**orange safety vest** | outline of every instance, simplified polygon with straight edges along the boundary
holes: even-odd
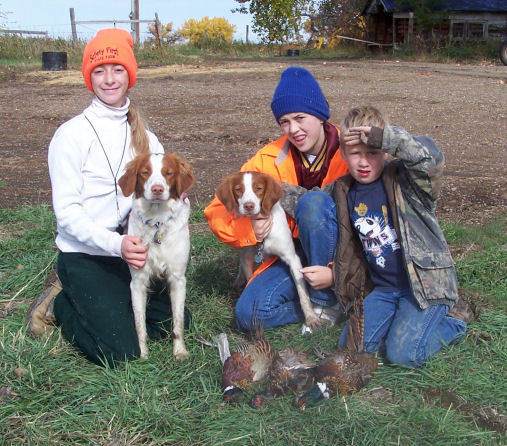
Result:
[[[256,245],[257,241],[249,217],[235,217],[233,212],[228,212],[222,203],[215,196],[211,203],[204,209],[204,214],[212,231],[220,241],[234,248]],[[296,172],[287,137],[285,135],[277,140],[269,143],[260,150],[242,166],[241,171],[254,171],[266,173],[280,181],[289,184],[298,184]],[[322,185],[330,183],[348,172],[347,166],[338,149],[332,159]],[[266,269],[278,259],[274,256],[265,259],[254,272],[252,279]],[[297,238],[297,228],[293,218],[287,216],[293,235]]]

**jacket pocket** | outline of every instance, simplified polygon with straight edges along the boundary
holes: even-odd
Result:
[[[446,252],[441,253],[432,253],[424,254],[420,256],[412,256],[412,260],[419,268],[426,269],[436,269],[454,267],[454,262],[450,253]]]
[[[416,277],[412,278],[412,283],[417,286],[422,294],[422,298],[427,301],[432,301],[438,303],[434,301],[441,301],[445,303],[449,301],[455,301],[457,297],[457,280],[454,266],[454,262],[450,253],[431,253],[418,257],[412,257],[414,270]]]

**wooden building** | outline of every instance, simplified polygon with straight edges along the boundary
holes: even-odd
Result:
[[[507,0],[442,0],[435,9],[444,15],[444,19],[438,24],[424,31],[424,38],[434,40],[472,40],[504,39],[507,35]],[[418,20],[413,11],[404,0],[369,0],[362,11],[367,23],[366,40],[397,46],[401,44],[410,44]]]

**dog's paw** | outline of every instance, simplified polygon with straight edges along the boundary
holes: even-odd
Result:
[[[315,315],[312,315],[305,318],[305,325],[311,329],[312,330],[320,328],[324,323],[324,320]]]
[[[187,360],[190,356],[188,352],[185,348],[184,350],[180,350],[176,352],[175,350],[174,355],[174,356],[177,361],[183,361]]]

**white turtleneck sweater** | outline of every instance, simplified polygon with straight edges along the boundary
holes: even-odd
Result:
[[[57,130],[49,146],[48,161],[52,190],[53,206],[57,222],[56,246],[63,252],[79,252],[93,255],[114,256],[121,256],[121,248],[122,236],[114,231],[120,222],[126,227],[125,221],[132,204],[132,196],[124,197],[118,185],[116,198],[112,168],[117,182],[124,172],[125,164],[134,158],[130,144],[130,126],[127,122],[127,114],[130,102],[127,97],[127,103],[121,108],[111,107],[103,103],[95,95],[90,106],[79,115],[61,125]],[[154,134],[148,131],[150,148],[153,153],[164,153],[164,149]],[[92,123],[100,139],[99,141],[88,119]],[[110,169],[104,150],[111,165]],[[119,208],[119,217],[117,209],[117,200]]]

